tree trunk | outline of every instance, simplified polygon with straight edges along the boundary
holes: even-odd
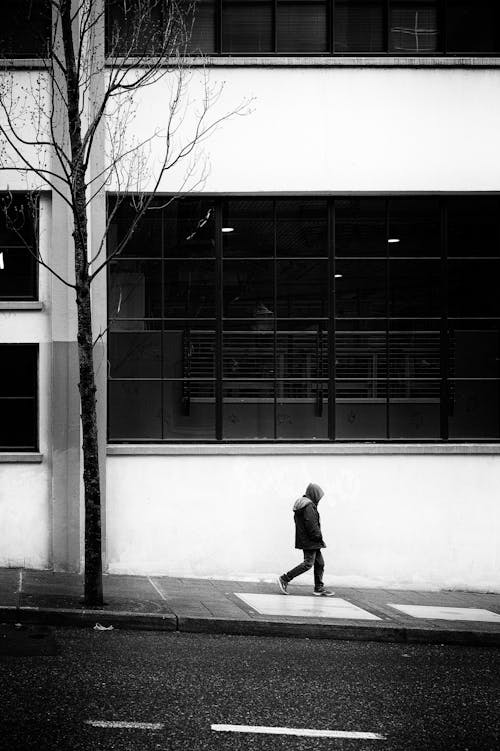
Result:
[[[94,374],[90,287],[87,279],[77,290],[79,369],[80,381],[79,385],[81,408],[84,488],[85,504],[85,564],[84,601],[87,606],[103,605],[101,534],[101,503],[96,404],[96,390]]]

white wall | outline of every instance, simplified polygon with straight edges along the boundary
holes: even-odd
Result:
[[[330,585],[346,584],[434,588],[445,587],[500,591],[500,509],[496,490],[500,485],[500,462],[497,457],[477,456],[109,456],[107,463],[107,516],[109,568],[111,572],[264,579],[288,569],[300,561],[300,551],[294,551],[292,503],[311,480],[320,484],[327,491],[319,506],[326,543],[327,581]]]
[[[17,310],[0,310],[0,343],[39,343],[39,449],[43,457],[42,463],[0,463],[0,566],[24,566],[34,568],[46,568],[50,565],[51,521],[50,495],[51,467],[50,457],[51,447],[50,422],[51,408],[51,370],[52,348],[50,340],[50,278],[46,269],[39,267],[39,298],[45,307],[41,311]],[[50,200],[42,195],[40,209],[40,250],[47,257],[50,222]]]
[[[253,97],[250,114],[223,122],[202,146],[211,171],[200,188],[208,191],[234,192],[241,191],[412,191],[499,190],[500,183],[500,70],[474,69],[444,69],[298,68],[245,68],[211,69],[210,75],[211,86],[226,81],[220,102],[212,110],[213,119],[232,110],[249,97]],[[160,83],[141,92],[129,135],[140,138],[152,135],[155,129],[165,126],[168,114],[169,80],[164,78]],[[184,119],[181,134],[191,133],[201,87],[196,70],[188,93],[193,106],[182,112]],[[188,159],[162,181],[163,190],[180,190]],[[188,185],[200,189],[195,183],[203,168],[202,152],[194,154],[195,172]],[[151,147],[153,156],[160,157],[162,141],[154,138]],[[182,135],[177,146],[185,142],[187,136]]]

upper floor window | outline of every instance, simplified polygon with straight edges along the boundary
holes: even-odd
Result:
[[[194,4],[186,1],[184,12],[182,2],[174,6],[162,0],[150,0],[154,9],[151,13],[151,29],[164,27],[166,15],[179,12],[184,15],[188,36],[187,49],[193,53],[218,54],[378,54],[401,55],[407,54],[500,55],[500,4],[494,0],[195,0]],[[133,11],[128,0],[108,0],[108,51],[121,33],[125,41],[133,25],[130,17]]]
[[[1,7],[0,42],[0,58],[36,58],[46,56],[49,50],[51,33],[51,5],[50,0],[2,0]]]
[[[0,300],[36,300],[38,296],[37,291],[38,264],[36,260],[37,249],[36,228],[36,217],[38,209],[26,193],[18,193],[2,192],[0,196]]]

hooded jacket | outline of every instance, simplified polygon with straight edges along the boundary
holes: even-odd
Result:
[[[319,501],[324,494],[322,489],[318,485],[311,483],[307,488],[304,495],[295,501],[293,508],[296,531],[295,540],[295,547],[299,549],[306,550],[318,549],[326,547],[321,533],[320,518],[317,508]]]

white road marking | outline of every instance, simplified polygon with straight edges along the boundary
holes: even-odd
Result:
[[[495,613],[486,609],[436,606],[411,605],[395,604],[388,604],[388,606],[416,618],[427,619],[461,621],[490,622],[500,622],[500,614]]]
[[[212,730],[218,732],[227,732],[250,733],[266,734],[300,736],[315,737],[344,738],[375,740],[384,740],[386,737],[375,733],[366,732],[312,729],[256,726],[215,724],[211,726]]]
[[[23,570],[21,569],[19,573],[19,580],[17,593],[20,594],[22,593],[23,581]]]
[[[149,578],[148,576],[148,580],[152,586],[164,601],[166,601],[167,598],[165,597],[163,593],[153,581],[150,576]]]
[[[130,729],[153,730],[159,730],[164,727],[164,723],[131,722],[129,721],[110,721],[90,720],[86,720],[85,724],[95,727],[106,728],[121,728]]]
[[[248,605],[262,615],[272,615],[294,617],[302,617],[377,621],[381,619],[377,616],[339,597],[320,597],[296,595],[285,597],[281,594],[260,594],[236,592],[235,595],[241,599]]]

